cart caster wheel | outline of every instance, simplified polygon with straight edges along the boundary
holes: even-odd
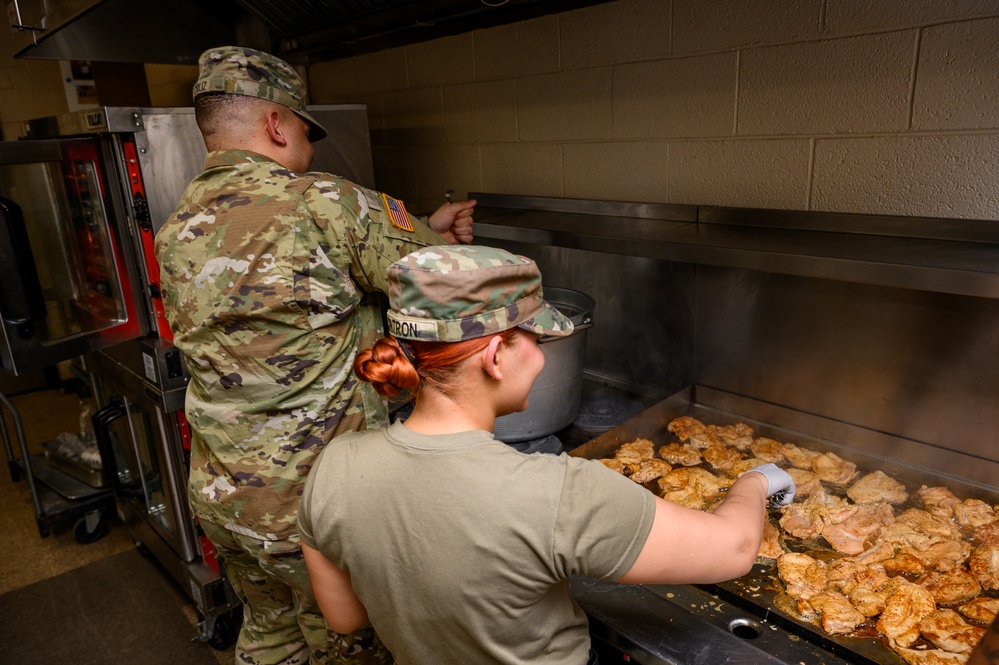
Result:
[[[229,615],[223,614],[216,619],[213,631],[208,640],[208,644],[215,649],[221,651],[227,650],[234,645],[237,639],[239,631],[239,623]]]
[[[134,539],[133,542],[136,549],[139,554],[144,558],[148,559],[152,557],[152,553],[146,545],[140,540]]]
[[[107,525],[104,516],[100,513],[83,516],[74,524],[74,536],[77,542],[81,544],[88,544],[96,541],[102,538],[107,532]]]

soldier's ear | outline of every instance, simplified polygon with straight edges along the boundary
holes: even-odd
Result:
[[[288,141],[284,134],[285,129],[279,112],[275,109],[270,109],[266,115],[266,129],[268,137],[274,143],[283,147],[287,145]]]
[[[489,341],[487,346],[480,354],[480,360],[482,368],[489,377],[495,380],[501,380],[503,376],[500,366],[498,355],[499,349],[503,341],[499,335],[493,335]]]

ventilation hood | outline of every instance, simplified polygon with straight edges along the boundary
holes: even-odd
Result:
[[[52,59],[181,64],[195,64],[199,53],[215,45],[234,43],[267,50],[296,63],[315,63],[570,10],[609,0],[157,0],[6,0],[15,57]]]

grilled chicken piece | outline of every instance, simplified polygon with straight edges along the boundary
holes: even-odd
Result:
[[[796,501],[803,501],[815,491],[822,488],[821,481],[815,473],[809,470],[792,467],[792,468],[785,469],[795,482],[796,489],[795,498]]]
[[[660,447],[659,454],[663,459],[673,465],[694,466],[700,463],[702,458],[701,454],[696,447],[690,444],[684,444],[673,443]]]
[[[971,552],[971,547],[967,542],[949,539],[933,534],[926,534],[896,520],[895,524],[882,528],[877,537],[880,542],[886,542],[900,550],[911,554],[919,559],[925,567],[944,572],[951,570],[963,564]]]
[[[917,493],[927,511],[935,515],[949,519],[953,517],[953,507],[961,502],[950,490],[945,487],[939,486],[930,487],[922,484]]]
[[[798,446],[791,443],[783,443],[782,452],[787,460],[794,468],[812,471],[812,462],[822,454],[822,453]]]
[[[911,646],[920,636],[919,623],[937,609],[931,593],[919,585],[907,582],[901,582],[895,587],[886,600],[884,608],[876,624],[876,629],[890,640],[903,647]]]
[[[923,650],[898,647],[893,647],[894,651],[899,654],[908,665],[962,665],[967,662],[968,656],[965,654],[959,654],[937,649],[933,649]]]
[[[894,557],[896,553],[895,547],[891,543],[885,542],[878,542],[874,546],[862,553],[852,558],[867,565],[872,565],[878,563],[884,563],[885,561]]]
[[[887,573],[891,576],[904,576],[915,579],[922,575],[926,572],[926,568],[920,559],[911,554],[905,552],[901,552],[890,559],[884,560],[883,565]]]
[[[725,444],[713,430],[706,427],[703,431],[691,432],[687,441],[697,449],[702,451],[714,444]]]
[[[983,588],[994,591],[999,590],[999,544],[984,544],[974,549],[970,555],[969,566],[971,572],[979,582]]]
[[[782,514],[779,523],[785,532],[794,537],[804,539],[817,538],[827,523],[823,518],[821,506],[804,502],[802,503],[794,503],[780,509]]]
[[[976,499],[967,499],[962,502],[955,505],[953,509],[955,518],[961,526],[969,528],[975,528],[996,522],[999,517],[991,506],[984,502]]]
[[[808,599],[808,603],[820,613],[822,626],[826,632],[833,635],[850,633],[860,624],[864,622],[867,618],[854,607],[852,603],[842,594],[835,591],[825,591]]]
[[[615,472],[623,474],[625,470],[625,466],[623,462],[619,459],[615,458],[605,458],[597,460]]]
[[[969,559],[972,549],[968,542],[944,539],[920,550],[911,550],[915,555],[921,558],[928,567],[941,572],[946,572],[961,566]]]
[[[981,594],[981,587],[978,581],[972,574],[962,567],[945,573],[939,573],[934,571],[928,572],[915,581],[929,590],[938,604],[954,604],[967,601]]]
[[[737,478],[747,472],[752,470],[761,465],[766,463],[764,460],[754,457],[741,459],[733,464],[730,468],[726,470],[727,475]]]
[[[879,470],[864,476],[854,483],[847,491],[847,496],[856,503],[865,504],[871,503],[886,502],[893,504],[904,503],[908,498],[908,494],[903,484],[890,477]]]
[[[633,465],[640,466],[643,461],[654,458],[655,451],[655,447],[652,441],[643,438],[639,438],[634,441],[620,445],[614,456],[627,465]]]
[[[723,442],[741,451],[747,451],[752,442],[754,432],[752,428],[745,424],[740,422],[733,425],[723,426],[709,426],[717,437]]]
[[[756,557],[764,559],[775,559],[781,556],[784,551],[779,541],[779,531],[768,518],[764,524],[763,539]]]
[[[926,617],[919,622],[919,629],[923,636],[935,646],[948,652],[969,654],[985,633],[985,629],[970,625],[954,610],[946,609],[941,609]]]
[[[827,567],[825,563],[802,553],[788,552],[779,557],[777,561],[778,575],[785,585],[788,594],[797,599],[806,600],[822,592],[827,584]]]
[[[735,480],[717,477],[706,470],[698,467],[683,467],[674,469],[658,480],[662,498],[673,503],[696,509],[703,510],[718,499],[723,488],[730,487]]]
[[[855,513],[841,523],[828,525],[821,530],[821,534],[835,550],[851,555],[859,554],[865,551],[865,545],[869,537],[880,530],[884,526],[888,526],[894,522],[894,510],[889,503],[870,503],[860,505]]]
[[[818,475],[821,480],[836,484],[845,484],[851,481],[857,474],[857,469],[856,464],[845,460],[834,453],[828,452],[820,455],[812,461],[812,470]]]
[[[744,458],[738,450],[723,443],[714,443],[707,447],[703,452],[704,459],[713,467],[720,471],[728,471],[738,462]]]
[[[681,441],[687,441],[692,434],[705,431],[705,425],[695,418],[688,416],[684,416],[673,420],[667,426],[668,431],[675,434]]]
[[[975,541],[982,544],[999,544],[999,521],[996,521],[978,528],[975,532]]]
[[[781,527],[792,536],[804,539],[818,537],[827,526],[840,523],[852,516],[859,510],[858,506],[851,504],[845,499],[827,493],[821,489],[811,493],[806,500],[799,504],[794,503],[781,509],[782,515],[780,522]]]
[[[951,519],[935,515],[929,512],[913,508],[905,511],[896,517],[896,522],[904,524],[921,533],[935,535],[951,539],[961,539],[961,532]]]
[[[827,563],[827,573],[828,589],[839,591],[849,597],[857,586],[866,585],[873,589],[878,589],[889,581],[888,575],[880,564],[867,565],[852,557],[844,557]]]
[[[702,468],[690,468],[684,467],[675,469],[659,480],[660,488],[669,490],[676,489],[681,489],[688,486],[695,485],[707,495],[717,495],[725,488],[730,487],[734,481],[730,479],[719,477]]]
[[[883,589],[878,589],[868,584],[859,584],[849,591],[849,598],[854,607],[863,615],[868,618],[876,616],[882,612],[888,595],[890,591]]]
[[[654,458],[644,460],[641,464],[640,468],[630,476],[631,480],[638,483],[645,483],[659,478],[669,473],[673,469],[666,461]]]
[[[999,598],[994,598],[982,596],[962,605],[957,608],[959,612],[969,619],[985,625],[990,625],[996,618],[999,613]]]
[[[760,437],[753,440],[749,447],[750,451],[758,458],[766,462],[779,464],[785,460],[783,449],[783,444],[773,439],[764,437]]]

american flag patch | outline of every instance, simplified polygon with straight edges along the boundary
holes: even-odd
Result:
[[[411,220],[405,209],[402,201],[392,198],[385,194],[381,194],[392,223],[397,228],[411,232],[415,230]]]

